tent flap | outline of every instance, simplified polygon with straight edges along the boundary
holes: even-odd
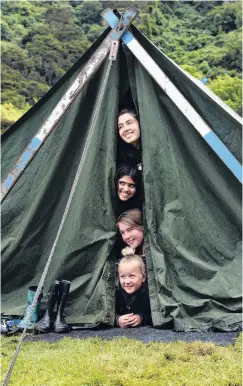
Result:
[[[125,105],[124,97],[130,93],[139,112],[142,136],[143,176],[145,195],[144,215],[145,235],[145,250],[152,315],[154,326],[182,331],[206,330],[233,331],[239,328],[241,321],[241,185],[181,113],[176,105],[164,93],[141,65],[126,48],[121,47],[118,60],[113,64],[90,145],[86,152],[80,178],[50,266],[44,286],[45,295],[53,279],[71,280],[71,289],[66,310],[67,322],[92,324],[105,323],[112,326],[114,318],[114,303],[116,264],[119,253],[116,247],[115,191],[114,182],[117,139],[116,120],[119,104]],[[108,58],[70,107],[31,162],[4,201],[2,207],[2,311],[11,314],[20,314],[24,311],[28,287],[38,284],[58,231],[79,163],[84,151],[100,88],[104,79],[108,62]],[[161,53],[137,30],[133,28],[134,35],[152,57],[206,121],[234,155],[240,160],[241,127],[238,122],[214,102],[165,56]],[[86,56],[73,67],[43,99],[4,136],[2,149],[4,178],[26,146],[97,46],[96,42]]]
[[[133,82],[136,86],[142,134],[143,158],[143,172],[145,195],[145,213],[147,232],[147,240],[150,250],[146,255],[146,259],[153,268],[149,274],[155,278],[149,281],[150,286],[152,309],[160,308],[154,315],[154,323],[167,326],[170,321],[176,331],[205,330],[215,329],[223,331],[229,331],[239,328],[241,316],[241,185],[209,147],[181,113],[176,105],[167,97],[137,60],[132,60],[135,71]],[[229,117],[225,120],[221,119],[222,130],[227,127]],[[148,52],[152,57],[155,48],[151,46]],[[164,60],[162,56],[159,65],[163,68]],[[215,116],[219,113],[215,104]],[[236,126],[234,130],[240,129],[232,118]],[[178,85],[180,80],[178,72]]]
[[[2,210],[2,311],[12,314],[24,312],[27,290],[30,285],[37,285],[54,242],[64,212],[71,188],[84,148],[97,100],[99,90],[105,76],[108,59],[77,98],[26,169],[3,203]],[[45,293],[54,279],[66,279],[72,282],[67,313],[67,320],[83,323],[94,323],[106,319],[110,302],[111,295],[107,293],[106,279],[109,271],[114,275],[107,262],[117,258],[112,251],[116,238],[114,210],[113,178],[116,162],[116,133],[114,126],[118,103],[118,64],[113,64],[104,97],[91,141],[85,156],[80,178],[50,266],[44,287]],[[20,124],[6,139],[16,143],[15,150],[18,155],[17,145],[22,132]],[[8,153],[2,155],[7,159]],[[109,105],[109,110],[103,107]],[[26,128],[27,122],[23,122]]]

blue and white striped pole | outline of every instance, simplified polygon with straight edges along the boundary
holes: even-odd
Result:
[[[1,202],[2,202],[38,151],[57,124],[68,108],[101,65],[110,51],[112,46],[114,48],[114,43],[120,39],[127,30],[138,13],[136,8],[132,6],[128,8],[123,17],[123,22],[118,30],[112,30],[98,48],[81,71],[50,114],[35,136],[27,146],[1,185]],[[113,50],[112,60],[115,60],[116,55]],[[105,15],[110,13],[109,9],[103,13]],[[115,23],[116,26],[119,23]]]
[[[122,38],[122,40],[151,76],[188,120],[213,150],[241,183],[242,183],[242,166],[238,161],[208,125],[191,105],[160,68],[140,44],[134,37],[130,31],[127,31]],[[113,12],[107,12],[105,16],[106,20],[112,28],[118,23],[118,19]]]
[[[107,36],[104,40],[95,53],[91,57],[87,63],[77,76],[75,80],[62,97],[50,114],[38,131],[33,139],[32,139],[18,159],[16,163],[10,171],[1,185],[1,202],[2,202],[38,151],[57,124],[68,108],[101,65],[105,59],[110,50],[111,44],[111,38],[112,32]]]

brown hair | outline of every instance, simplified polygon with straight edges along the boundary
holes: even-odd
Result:
[[[143,224],[142,213],[140,209],[132,209],[124,212],[118,217],[116,226],[117,226],[118,229],[118,225],[120,222],[125,223],[132,227],[137,229],[144,230]]]

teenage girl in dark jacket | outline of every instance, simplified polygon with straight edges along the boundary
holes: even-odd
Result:
[[[141,142],[140,127],[136,112],[130,109],[124,109],[119,112],[118,119],[118,134],[119,132],[118,141],[118,164],[125,163],[129,164],[133,166],[136,166],[141,169],[142,168],[141,163],[141,154],[142,148]]]
[[[136,166],[132,166],[127,164],[123,164],[118,167],[115,178],[116,193],[117,199],[117,204],[116,215],[118,216],[122,213],[130,209],[137,208],[142,209],[143,201],[143,195],[142,178],[141,173]]]

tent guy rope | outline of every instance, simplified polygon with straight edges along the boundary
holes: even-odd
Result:
[[[62,230],[70,208],[72,200],[74,196],[83,167],[87,152],[93,135],[94,129],[101,107],[102,100],[105,92],[113,61],[115,60],[116,56],[112,55],[109,59],[106,71],[102,85],[100,89],[96,106],[94,112],[82,155],[80,161],[74,180],[63,215],[61,221],[57,234],[55,239],[49,256],[36,291],[35,296],[32,303],[26,316],[26,323],[23,331],[20,337],[19,342],[14,355],[11,362],[3,384],[3,386],[7,386],[9,382],[13,369],[19,353],[26,333],[29,320],[36,305],[44,283],[47,274]],[[111,45],[113,45],[113,41],[111,41]]]
[[[111,49],[111,44],[114,49],[110,56],[104,77],[99,92],[90,127],[89,127],[86,139],[84,143],[84,149],[79,164],[74,181],[70,183],[71,189],[64,211],[59,225],[59,219],[57,224],[58,228],[57,234],[54,233],[51,238],[54,242],[38,286],[33,303],[26,318],[26,326],[34,308],[40,293],[55,251],[59,238],[68,215],[72,200],[82,172],[85,158],[88,150],[92,141],[93,133],[101,107],[101,102],[107,87],[109,76],[112,66],[112,61],[116,55],[117,42],[122,38],[122,34],[124,34],[123,40],[125,43],[164,91],[174,102],[178,109],[183,106],[183,113],[208,143],[210,142],[206,135],[212,133],[211,137],[215,143],[210,145],[215,152],[219,155],[219,151],[217,152],[214,145],[218,138],[208,127],[205,127],[206,123],[202,119],[189,103],[185,105],[183,99],[180,107],[180,102],[174,100],[175,95],[184,98],[166,76],[162,71],[156,72],[156,64],[135,40],[132,34],[126,31],[131,22],[131,12],[120,22],[113,12],[112,20],[115,22],[113,28],[117,27],[119,22],[119,27],[108,35],[110,39],[105,56],[103,51],[99,54],[103,57],[99,59],[103,61]],[[18,179],[35,155],[60,118],[67,110],[72,101],[68,100],[65,106],[66,110],[64,111],[61,102],[55,107],[61,115],[55,118],[55,115],[51,115],[53,122],[48,121],[49,117],[45,123],[48,126],[42,126],[40,130],[32,140],[19,159],[13,170],[9,172],[7,186],[6,184],[3,199],[12,188]],[[8,385],[12,371],[25,336],[27,328],[25,327],[21,336],[15,353],[9,368],[3,386]],[[68,88],[69,96],[75,98],[80,92],[79,86],[77,78],[74,82],[69,90]],[[94,73],[86,65],[84,77],[82,81],[86,83],[85,76],[89,76],[89,80]],[[223,147],[223,159],[227,152],[234,158],[227,148]],[[200,120],[200,128],[195,127],[195,121],[197,124]],[[130,20],[125,29],[124,27],[127,19]],[[195,114],[190,117],[189,111]],[[106,14],[110,17],[109,9]],[[233,165],[233,174],[234,173],[235,165]],[[146,61],[143,60],[146,55]],[[37,136],[41,133],[40,138]],[[235,167],[238,168],[238,163]],[[147,68],[151,65],[151,68]]]
[[[37,302],[49,268],[63,227],[68,214],[73,197],[82,171],[84,162],[86,155],[88,149],[91,141],[95,126],[101,106],[101,104],[106,87],[112,64],[112,60],[109,60],[106,72],[100,92],[98,98],[93,117],[84,148],[78,168],[71,190],[59,228],[48,259],[40,280],[33,302],[26,317],[26,325],[21,335],[19,342],[12,360],[9,367],[6,377],[4,381],[3,386],[7,386],[9,383],[10,377],[15,363],[19,352],[21,348],[27,330],[27,326],[35,306]]]
[[[68,89],[52,111],[36,134],[20,156],[12,169],[8,173],[1,185],[1,203],[3,202],[7,195],[11,190],[35,155],[63,116],[69,107],[101,66],[109,52],[111,51],[110,60],[116,60],[116,56],[118,48],[118,42],[127,30],[138,13],[137,9],[133,7],[129,7],[123,16],[120,20],[117,17],[117,22],[109,34],[89,60],[85,67],[80,72],[72,84]]]

